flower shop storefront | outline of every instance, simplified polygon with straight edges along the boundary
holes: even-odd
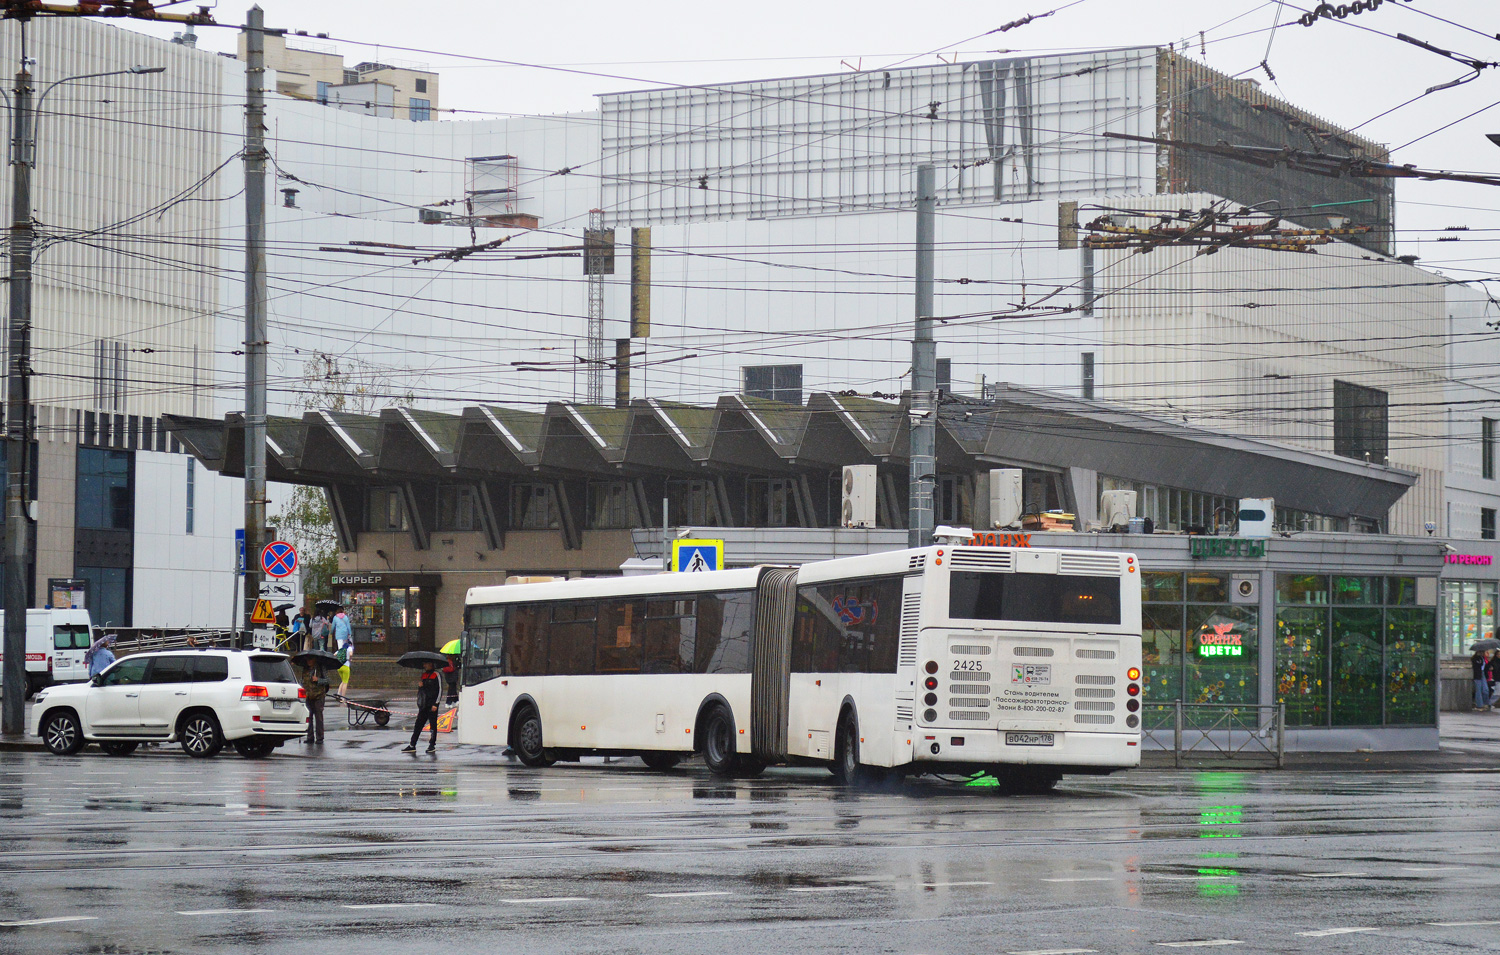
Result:
[[[1288,750],[1436,749],[1439,681],[1438,575],[1442,567],[1441,546],[1431,541],[1329,533],[1251,542],[1156,535],[1115,538],[1118,547],[1138,552],[1142,569],[1144,690],[1148,723],[1173,720],[1172,702],[1219,705],[1285,704]],[[1050,539],[1042,546],[1068,546],[1064,541]]]

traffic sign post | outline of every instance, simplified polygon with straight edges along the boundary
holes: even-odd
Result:
[[[672,553],[671,570],[675,572],[703,572],[723,569],[724,543],[723,539],[680,539],[672,542]]]
[[[298,556],[294,547],[285,541],[273,541],[265,546],[261,553],[261,567],[265,575],[276,578],[283,578],[295,573],[298,565]]]

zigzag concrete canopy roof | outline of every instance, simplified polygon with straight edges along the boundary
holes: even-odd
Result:
[[[273,417],[268,422],[268,479],[310,485],[511,479],[662,476],[690,478],[704,473],[769,475],[823,472],[847,464],[878,464],[893,470],[907,468],[910,425],[907,403],[814,393],[804,407],[733,394],[722,396],[712,408],[639,398],[624,409],[553,401],[540,412],[493,406],[466,407],[459,415],[393,407],[373,416],[311,410],[300,419]],[[1416,480],[1416,475],[1398,469],[1178,424],[1095,402],[1000,386],[989,401],[946,399],[938,419],[938,467],[947,473],[1012,465],[1054,471],[1079,467],[1120,478],[1229,496],[1270,496],[1286,507],[1322,514],[1380,517]],[[243,415],[232,414],[221,420],[168,416],[169,428],[206,467],[232,477],[243,474]]]

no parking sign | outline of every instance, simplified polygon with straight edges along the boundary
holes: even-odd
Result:
[[[273,541],[264,547],[261,554],[261,563],[264,573],[268,576],[279,578],[290,576],[296,571],[298,564],[298,556],[294,547],[285,541]]]

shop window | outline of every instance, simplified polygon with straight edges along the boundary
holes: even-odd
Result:
[[[1382,723],[1382,615],[1379,609],[1339,607],[1333,609],[1329,668],[1331,726],[1373,726]]]
[[[626,481],[590,482],[588,486],[588,527],[594,529],[621,529],[635,526],[631,483]]]
[[[1436,722],[1434,679],[1436,656],[1431,611],[1415,609],[1391,609],[1386,614],[1385,670],[1386,724],[1430,726]]]
[[[1496,540],[1496,508],[1480,508],[1480,538],[1486,540]]]
[[[1254,704],[1259,702],[1258,613],[1255,609],[1235,605],[1195,606],[1189,604],[1186,609],[1184,682],[1182,699],[1187,703],[1228,704]],[[1220,718],[1215,714],[1208,714],[1203,719],[1211,721]]]
[[[561,525],[554,487],[547,484],[517,484],[512,486],[510,527],[525,530],[543,530],[556,529]]]
[[[746,396],[796,404],[802,404],[802,365],[796,365],[746,366],[742,368],[743,392]]]
[[[1211,573],[1189,571],[1186,575],[1187,601],[1191,603],[1219,603],[1228,601],[1228,575]]]
[[[1388,454],[1388,395],[1385,391],[1335,380],[1333,390],[1334,416],[1334,450],[1337,455],[1370,461],[1376,463],[1384,463]]]
[[[1183,598],[1183,574],[1179,572],[1142,572],[1142,600],[1146,602],[1181,602]]]
[[[434,529],[440,531],[473,531],[479,529],[477,491],[472,485],[440,485],[437,489],[437,517]]]
[[[795,479],[789,478],[753,478],[746,481],[746,527],[794,527],[799,526]]]
[[[1454,656],[1467,656],[1469,646],[1479,639],[1492,638],[1495,633],[1495,615],[1497,603],[1497,583],[1490,581],[1445,581],[1443,585],[1444,628],[1442,645],[1444,653]]]
[[[1277,701],[1286,704],[1288,726],[1433,725],[1437,617],[1432,609],[1416,607],[1416,579],[1279,574],[1277,590],[1278,604],[1274,667]],[[1480,588],[1473,582],[1452,582],[1444,586],[1447,640],[1465,646],[1479,634]],[[1491,582],[1489,610],[1492,624],[1495,585]]]
[[[1161,605],[1145,604],[1142,609],[1143,635],[1143,662],[1142,697],[1148,708],[1145,715],[1147,729],[1170,725],[1172,721],[1171,710],[1162,706],[1154,707],[1150,704],[1167,704],[1182,698],[1183,605],[1175,603]]]
[[[1299,607],[1278,608],[1275,666],[1276,699],[1286,705],[1286,722],[1288,726],[1320,726],[1328,724],[1326,707],[1327,655],[1326,613],[1322,609]]]

